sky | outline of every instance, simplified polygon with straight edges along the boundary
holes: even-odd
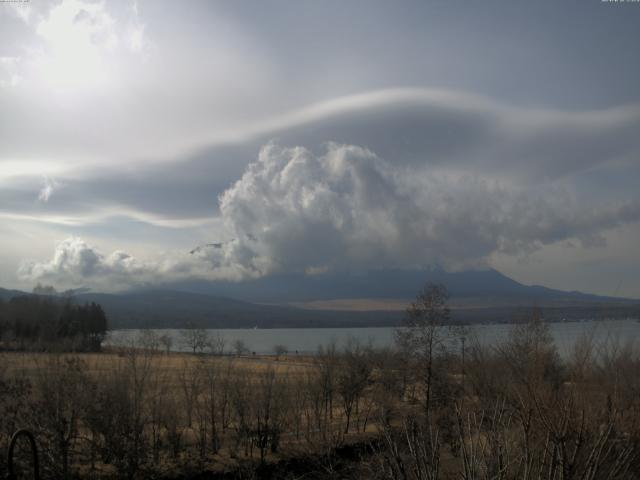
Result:
[[[640,134],[640,2],[595,1],[295,1],[33,1],[0,3],[0,287],[31,289],[36,283],[110,291],[188,280],[241,280],[285,272],[364,271],[381,268],[425,268],[436,264],[452,271],[494,268],[523,283],[640,299]]]

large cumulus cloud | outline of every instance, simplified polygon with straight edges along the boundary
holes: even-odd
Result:
[[[363,147],[329,144],[325,153],[318,156],[303,147],[287,148],[269,145],[262,149],[258,162],[251,165],[241,179],[220,197],[220,209],[228,231],[236,240],[225,246],[226,260],[260,274],[276,271],[313,271],[338,268],[403,267],[426,266],[436,262],[452,268],[484,265],[490,255],[497,252],[515,254],[532,251],[543,245],[571,238],[588,245],[602,241],[599,235],[603,230],[640,219],[640,202],[600,205],[596,208],[562,188],[512,185],[483,177],[397,167]]]
[[[238,279],[292,271],[314,273],[335,269],[364,269],[380,267],[423,267],[437,263],[451,269],[485,266],[489,257],[496,253],[519,255],[534,251],[542,246],[565,240],[581,242],[585,247],[604,243],[602,231],[640,220],[640,202],[590,202],[588,198],[557,185],[524,185],[497,180],[491,177],[408,166],[398,167],[365,147],[329,143],[319,155],[303,147],[283,147],[270,143],[262,148],[256,162],[250,164],[243,175],[218,198],[223,228],[216,233],[220,241],[189,253],[170,253],[145,264],[121,251],[104,256],[77,238],[60,243],[52,261],[24,263],[21,270],[23,278],[73,283],[116,281],[122,284],[171,281],[179,278]]]

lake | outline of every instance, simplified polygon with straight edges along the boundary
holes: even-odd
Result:
[[[311,353],[316,351],[319,345],[327,345],[335,341],[339,348],[352,338],[364,343],[369,343],[376,347],[390,347],[394,341],[394,327],[381,328],[327,328],[273,329],[212,329],[207,332],[213,337],[218,335],[226,341],[226,351],[231,352],[235,341],[242,340],[250,351],[260,354],[272,354],[276,345],[285,345],[291,353]],[[636,342],[640,335],[640,322],[634,319],[619,320],[549,323],[550,330],[560,354],[564,356],[571,352],[576,339],[584,335],[592,335],[598,341]],[[496,344],[505,339],[514,325],[509,324],[491,324],[487,325],[473,325],[469,327],[468,339],[475,339],[485,345]],[[134,344],[141,330],[129,329],[111,331],[104,345],[127,346]],[[167,334],[173,338],[172,351],[190,351],[182,340],[181,330],[177,329],[153,330],[160,335]]]

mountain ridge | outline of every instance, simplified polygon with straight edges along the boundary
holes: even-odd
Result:
[[[308,276],[300,274],[289,274],[241,282],[194,282],[150,288],[137,289],[118,293],[78,292],[73,297],[80,302],[96,302],[103,306],[113,328],[183,328],[188,327],[229,328],[361,327],[398,325],[402,318],[401,301],[409,302],[426,282],[444,283],[449,289],[453,320],[468,323],[508,322],[523,318],[535,307],[543,308],[546,318],[552,320],[640,316],[640,300],[601,296],[579,292],[567,292],[537,285],[523,285],[495,270],[448,272],[441,269],[415,270],[387,269],[357,274],[336,273]],[[305,308],[305,302],[321,304],[323,300],[357,299],[396,298],[395,307],[387,309],[383,306],[375,310],[335,308],[340,302],[328,303],[328,308]],[[0,289],[0,298],[28,294],[20,291]]]
[[[404,269],[381,269],[358,273],[340,272],[333,272],[316,275],[306,275],[302,273],[279,274],[237,282],[214,281],[206,282],[180,282],[171,284],[170,288],[183,291],[220,295],[256,303],[282,303],[359,298],[379,299],[384,298],[413,299],[425,282],[440,283],[446,286],[452,298],[481,297],[501,297],[518,298],[527,305],[533,301],[558,300],[600,303],[632,303],[639,300],[617,297],[604,296],[574,291],[565,291],[538,285],[525,285],[510,278],[494,269],[448,272],[441,268],[408,270]]]

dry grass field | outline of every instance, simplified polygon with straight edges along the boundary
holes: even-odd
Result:
[[[0,352],[0,450],[6,451],[9,435],[19,427],[34,431],[41,451],[43,478],[192,478],[270,478],[409,480],[637,479],[640,462],[640,354],[631,343],[598,344],[593,338],[579,338],[568,358],[559,358],[546,325],[535,319],[514,329],[508,339],[499,345],[485,346],[468,342],[464,357],[439,348],[444,340],[435,328],[416,329],[413,333],[421,332],[416,348],[399,343],[395,350],[376,350],[353,342],[340,351],[328,347],[314,355],[248,356],[166,353],[159,349],[125,348],[93,353]]]
[[[219,366],[232,362],[235,368],[242,371],[259,373],[271,369],[280,374],[294,375],[303,373],[314,367],[314,356],[305,355],[247,355],[203,356],[174,352],[166,353],[154,352],[150,354],[153,359],[152,367],[166,372],[170,378],[175,376],[186,367],[193,367],[202,362],[204,358],[212,364]],[[47,364],[53,356],[63,359],[67,358],[80,359],[86,368],[86,373],[91,376],[99,376],[102,372],[110,370],[123,363],[129,353],[124,349],[110,347],[99,353],[69,353],[55,354],[43,352],[0,352],[0,359],[5,373],[13,375],[21,374],[29,376],[37,373],[43,365]],[[144,357],[144,351],[140,348],[139,355]]]
[[[345,429],[345,410],[336,393],[326,391],[327,374],[332,385],[337,379],[337,355],[322,364],[320,357],[292,355],[270,356],[223,356],[170,353],[131,348],[92,353],[0,352],[2,386],[10,397],[1,399],[4,409],[15,412],[14,420],[3,425],[0,447],[5,448],[11,431],[25,426],[36,432],[40,444],[49,459],[63,457],[65,465],[53,461],[45,467],[51,476],[78,474],[101,478],[153,475],[170,476],[194,469],[212,472],[234,471],[246,464],[276,462],[293,457],[320,454],[327,449],[360,441],[374,431],[374,426],[363,417],[372,415],[372,403],[364,401],[364,383],[352,401],[367,406],[367,411],[348,412],[350,427]]]

